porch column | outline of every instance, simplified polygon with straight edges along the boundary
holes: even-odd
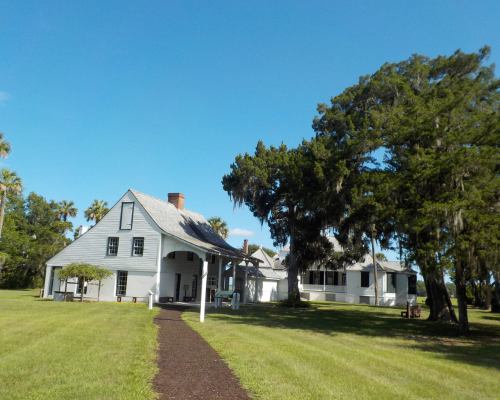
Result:
[[[243,299],[243,304],[247,304],[248,282],[248,261],[246,261],[246,264],[244,278],[244,291],[242,301]]]
[[[235,282],[236,284],[236,265],[237,265],[235,261],[232,262],[233,266],[233,286],[232,288],[233,292],[235,291],[236,287]]]
[[[217,288],[220,292],[223,288],[222,287],[222,256],[219,256],[219,260],[218,275],[218,286]]]
[[[203,260],[202,269],[202,279],[201,292],[200,313],[200,322],[204,322],[205,317],[206,295],[207,282],[208,266],[208,262],[205,257]]]

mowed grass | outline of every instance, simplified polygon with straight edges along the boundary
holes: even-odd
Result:
[[[183,318],[213,346],[235,372],[246,389],[258,399],[480,399],[500,399],[500,316],[484,311],[470,310],[473,333],[472,338],[458,338],[452,326],[425,321],[426,313],[421,320],[405,320],[400,318],[400,309],[336,303],[314,303],[311,308],[291,310],[277,305],[244,306],[237,312],[226,309],[209,313],[203,325],[198,322],[198,314],[193,311],[184,312]]]
[[[156,328],[152,320],[157,310],[149,311],[144,304],[110,303],[65,303],[40,300],[36,298],[37,291],[0,291],[0,400],[55,399],[150,399],[155,398],[151,383],[156,371]]]

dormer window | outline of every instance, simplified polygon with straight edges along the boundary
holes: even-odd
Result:
[[[132,228],[133,220],[134,206],[134,202],[123,202],[121,205],[120,230],[131,230]]]

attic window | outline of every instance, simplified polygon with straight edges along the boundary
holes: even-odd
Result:
[[[121,205],[120,227],[121,230],[131,230],[132,228],[133,220],[134,206],[134,202],[123,202]]]

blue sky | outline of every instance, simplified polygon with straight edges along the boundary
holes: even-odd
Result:
[[[500,1],[324,1],[246,1],[91,1],[79,2],[57,1],[0,1],[0,131],[5,133],[13,148],[12,155],[1,164],[16,171],[23,179],[26,192],[35,191],[50,199],[75,201],[80,213],[73,223],[84,224],[83,211],[93,199],[105,199],[111,205],[130,187],[163,198],[170,192],[180,191],[186,194],[186,207],[208,216],[219,215],[227,221],[230,228],[251,231],[250,241],[268,246],[272,245],[269,233],[246,209],[235,209],[220,183],[237,153],[252,152],[259,138],[270,144],[285,143],[292,146],[312,135],[311,124],[318,103],[324,102],[356,82],[361,75],[372,73],[384,62],[396,62],[418,53],[429,55],[449,54],[455,50],[474,51],[487,43],[494,49],[490,61],[498,64],[500,52]],[[232,235],[229,240],[233,245],[241,245],[244,236]]]

